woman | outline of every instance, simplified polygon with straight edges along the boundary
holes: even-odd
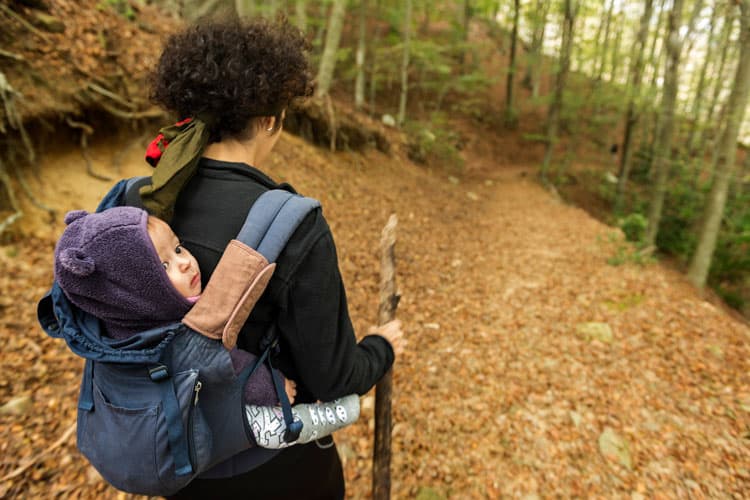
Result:
[[[288,184],[278,184],[258,170],[280,137],[285,109],[293,99],[312,95],[312,79],[305,53],[308,47],[300,32],[287,24],[276,25],[263,21],[244,23],[233,22],[199,24],[169,38],[152,81],[152,99],[179,116],[182,122],[167,128],[149,150],[153,162],[159,162],[150,181],[129,191],[129,204],[145,206],[152,214],[169,221],[176,234],[201,265],[204,286],[228,241],[236,235],[254,201],[268,189],[294,190]],[[377,329],[357,343],[351,323],[331,232],[319,208],[303,221],[281,255],[270,284],[242,330],[239,347],[258,354],[261,335],[274,328],[281,342],[277,363],[285,375],[297,383],[297,402],[327,401],[355,392],[363,395],[385,374],[402,348],[403,338],[398,321]],[[343,472],[332,437],[274,452],[241,454],[192,482],[173,498],[343,498],[344,490]]]

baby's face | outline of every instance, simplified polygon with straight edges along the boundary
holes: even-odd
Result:
[[[202,289],[200,269],[196,260],[189,251],[182,246],[176,236],[165,222],[149,215],[148,224],[148,232],[169,279],[177,291],[186,298],[194,297],[200,295]]]

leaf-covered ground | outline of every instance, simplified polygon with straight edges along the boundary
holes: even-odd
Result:
[[[319,198],[333,230],[357,331],[364,332],[377,316],[378,235],[390,212],[399,214],[397,253],[399,285],[403,296],[399,309],[409,340],[408,351],[394,368],[393,498],[492,498],[537,495],[541,497],[743,497],[750,489],[750,327],[704,299],[679,274],[656,263],[638,265],[618,231],[557,200],[531,180],[531,170],[521,166],[488,168],[496,158],[469,141],[466,176],[458,178],[412,165],[397,155],[326,153],[285,134],[268,172],[278,180],[288,180],[305,194]],[[74,421],[80,363],[61,342],[47,338],[36,324],[34,306],[51,280],[51,251],[61,223],[31,223],[42,216],[29,207],[25,226],[33,235],[0,247],[0,336],[3,347],[0,369],[0,405],[21,397],[19,414],[0,414],[0,497],[45,498],[118,498],[118,493],[106,485],[78,454],[70,429]],[[49,154],[42,164],[42,183],[33,186],[44,200],[60,209],[93,208],[108,184],[86,177],[78,150]],[[337,435],[351,499],[370,496],[373,394],[364,397],[361,421]],[[127,145],[99,145],[93,152],[97,171],[106,172],[112,155]],[[127,153],[122,175],[145,173],[137,146]]]

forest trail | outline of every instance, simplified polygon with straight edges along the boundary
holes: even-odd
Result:
[[[356,330],[364,333],[375,317],[377,305],[378,258],[375,250],[380,230],[391,211],[400,216],[397,250],[398,283],[403,296],[399,312],[409,339],[408,351],[394,368],[393,498],[494,498],[525,495],[556,496],[740,496],[750,488],[750,328],[701,298],[682,276],[655,263],[639,265],[626,257],[631,251],[620,232],[559,201],[532,180],[533,165],[492,166],[494,156],[467,151],[467,174],[463,177],[417,167],[396,155],[341,153],[331,155],[285,133],[268,172],[274,179],[289,181],[307,195],[320,199],[335,236]],[[22,416],[0,415],[4,459],[0,476],[5,476],[52,444],[74,421],[79,361],[58,341],[46,338],[35,322],[34,304],[51,280],[52,239],[63,229],[58,221],[49,235],[39,226],[37,239],[21,239],[0,249],[2,290],[9,290],[0,303],[0,335],[7,344],[0,369],[1,403],[15,396],[31,396],[31,408]],[[16,478],[0,481],[0,496],[51,497],[54,493],[76,494],[83,498],[118,497],[79,456],[71,438]],[[44,200],[61,200],[58,209],[91,208],[110,183],[87,179],[76,150],[46,160],[42,168]],[[364,398],[361,420],[337,437],[351,499],[370,496],[372,393]],[[148,173],[137,147],[123,161],[122,176]],[[93,153],[98,171],[103,171],[120,145],[98,145]]]

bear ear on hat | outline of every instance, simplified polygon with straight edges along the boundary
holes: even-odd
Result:
[[[59,256],[59,263],[64,269],[73,274],[83,277],[91,275],[95,269],[95,262],[79,248],[68,248],[63,250]]]
[[[75,210],[73,211],[69,211],[65,216],[64,221],[66,225],[68,225],[77,220],[90,214],[86,210]]]

